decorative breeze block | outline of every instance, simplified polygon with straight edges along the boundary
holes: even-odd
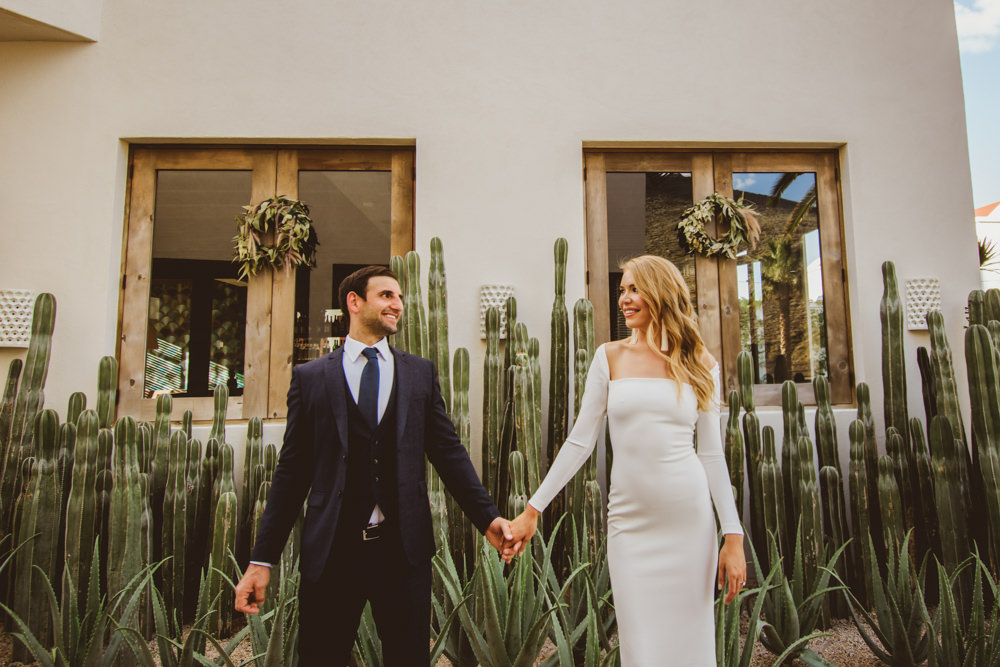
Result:
[[[505,303],[508,297],[513,296],[514,292],[514,287],[510,285],[494,284],[488,284],[480,286],[480,339],[486,339],[485,322],[486,312],[491,307],[496,307],[500,313],[500,339],[506,338],[506,312]]]
[[[15,289],[0,290],[0,346],[7,347],[28,347],[30,338],[35,293],[31,290]]]
[[[905,280],[906,316],[908,330],[927,330],[926,315],[928,311],[940,308],[941,302],[940,280],[936,278],[914,278]]]

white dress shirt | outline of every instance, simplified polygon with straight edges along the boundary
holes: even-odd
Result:
[[[347,335],[343,345],[342,365],[346,381],[354,401],[357,404],[362,372],[368,361],[362,353],[368,346]],[[379,368],[379,383],[377,416],[380,422],[385,412],[391,395],[394,377],[394,359],[386,338],[383,338],[371,347],[376,348]],[[381,523],[386,518],[376,503],[369,519],[369,525]],[[254,564],[270,567],[272,564],[256,561],[250,561]]]

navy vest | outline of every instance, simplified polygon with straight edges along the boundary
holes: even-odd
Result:
[[[396,518],[398,501],[396,455],[396,390],[394,377],[394,384],[387,407],[379,424],[373,428],[362,415],[350,392],[346,392],[348,423],[348,448],[346,480],[339,524],[353,533],[360,530],[366,526],[376,502],[387,519]]]

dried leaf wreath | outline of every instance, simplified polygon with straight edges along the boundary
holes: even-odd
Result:
[[[300,266],[315,267],[316,249],[319,243],[307,205],[297,200],[278,196],[266,199],[255,205],[243,207],[244,213],[236,217],[238,233],[234,240],[236,244],[234,262],[239,263],[239,278],[245,279],[268,267],[283,269]],[[264,243],[269,233],[273,233],[273,243]]]
[[[722,255],[735,260],[740,244],[745,242],[751,250],[755,247],[760,234],[760,226],[751,206],[742,199],[738,202],[717,193],[713,193],[691,207],[685,210],[678,227],[691,251],[696,251],[708,257]],[[729,231],[723,238],[715,239],[707,234],[705,225],[717,215],[720,223],[724,226],[728,223]]]

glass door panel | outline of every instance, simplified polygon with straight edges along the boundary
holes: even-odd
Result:
[[[147,329],[143,399],[166,393],[181,397],[210,397],[217,385],[225,384],[233,396],[242,395],[244,383],[247,283],[238,279],[237,268],[232,261],[235,218],[251,201],[252,171],[158,170],[156,176],[156,186],[149,301],[149,325]]]
[[[755,381],[762,384],[776,384],[786,381],[809,382],[818,375],[828,375],[826,334],[816,175],[810,172],[754,173],[732,173],[734,200],[742,198],[753,206],[761,226],[761,235],[755,249],[742,252],[737,259],[741,349],[750,350],[753,357]]]
[[[330,352],[341,343],[348,330],[347,319],[341,311],[337,292],[340,282],[356,269],[372,264],[388,266],[391,250],[391,171],[323,171],[303,170],[298,172],[298,198],[309,206],[319,242],[316,268],[300,269],[296,272],[293,364],[300,364]]]
[[[634,172],[630,173],[607,173],[607,220],[608,274],[610,325],[610,341],[628,337],[630,333],[617,306],[618,290],[622,273],[619,267],[622,261],[641,254],[653,254],[666,258],[678,267],[688,284],[693,305],[697,307],[697,291],[694,255],[688,253],[676,228],[684,210],[693,204],[692,174],[688,172]]]

